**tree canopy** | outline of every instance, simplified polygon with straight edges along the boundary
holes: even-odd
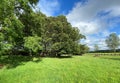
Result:
[[[113,50],[115,53],[116,47],[117,49],[120,44],[120,40],[118,36],[117,37],[116,33],[112,33],[107,37],[106,42],[107,46],[112,50]]]
[[[26,48],[31,56],[32,53],[36,54],[40,54],[43,56],[59,56],[62,54],[81,54],[85,52],[86,52],[87,47],[84,45],[80,44],[80,39],[85,38],[85,36],[81,34],[78,28],[76,27],[72,27],[72,25],[67,21],[66,17],[62,15],[54,17],[48,17],[39,11],[34,12],[33,10],[38,1],[39,0],[2,0],[0,6],[0,48],[1,52],[6,46],[7,45],[9,53],[13,53],[13,54],[17,51],[24,50],[22,51],[27,52],[26,50]],[[5,53],[7,53],[6,51]]]

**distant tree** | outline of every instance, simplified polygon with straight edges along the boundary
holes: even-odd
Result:
[[[94,51],[98,51],[99,49],[99,47],[96,43],[94,46]]]
[[[106,41],[105,41],[108,47],[115,52],[116,51],[116,47],[117,49],[120,44],[120,40],[116,33],[111,33],[106,39]]]

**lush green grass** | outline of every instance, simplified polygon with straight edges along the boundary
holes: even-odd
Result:
[[[99,57],[85,56],[74,56],[76,57],[68,58],[42,58],[42,60],[38,60],[37,58],[28,58],[21,57],[15,59],[17,60],[12,60],[16,58],[15,57],[11,59],[4,59],[5,57],[0,59],[0,63],[9,66],[7,65],[12,65],[12,67],[5,67],[1,69],[0,70],[0,83],[120,83],[120,56],[114,56],[116,57],[110,56]],[[7,61],[2,61],[4,60],[9,60]],[[27,61],[23,60],[26,59],[27,59]]]

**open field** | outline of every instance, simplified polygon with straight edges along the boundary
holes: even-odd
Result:
[[[76,56],[69,58],[42,58],[42,59],[26,57],[20,57],[22,56],[10,58],[8,60],[8,57],[1,57],[0,60],[0,64],[2,64],[7,65],[1,69],[0,70],[0,83],[120,83],[120,56],[103,56],[95,57],[86,55],[84,56]],[[9,67],[6,67],[7,66]]]

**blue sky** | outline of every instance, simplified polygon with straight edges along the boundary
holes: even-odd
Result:
[[[69,22],[73,25],[71,26],[78,27],[80,29],[81,33],[85,35],[87,39],[86,40],[82,40],[81,42],[88,45],[91,49],[94,49],[94,45],[97,44],[98,44],[100,49],[107,49],[105,42],[105,39],[110,33],[115,32],[120,38],[120,0],[40,0],[37,6],[40,10],[40,11],[48,16],[57,16],[62,14],[66,16],[68,21]]]

